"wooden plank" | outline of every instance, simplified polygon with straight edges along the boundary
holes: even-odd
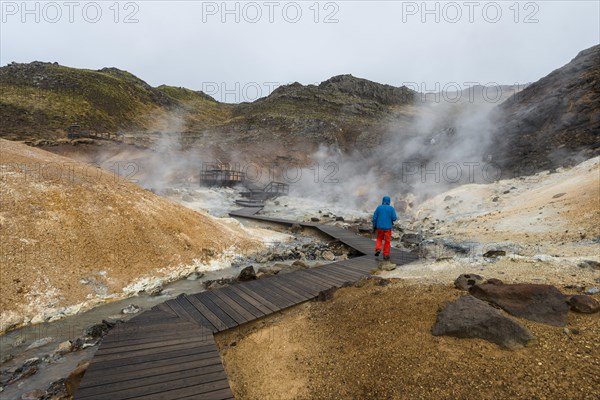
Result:
[[[199,360],[195,359],[187,362],[180,362],[169,364],[156,365],[152,364],[150,368],[140,368],[130,371],[123,371],[118,367],[113,371],[107,371],[101,374],[97,374],[86,379],[86,383],[85,387],[90,387],[114,384],[133,379],[146,378],[162,374],[187,370],[195,368],[207,368],[203,371],[214,372],[224,369],[221,363],[220,357]]]
[[[233,289],[233,286],[228,286],[220,289],[224,293],[242,307],[253,315],[255,319],[260,318],[271,312],[266,308],[267,312],[264,312],[253,304],[257,303],[254,299],[250,298],[250,300],[245,299],[250,296],[248,296],[244,293],[240,291]]]
[[[237,302],[228,295],[228,293],[221,289],[216,290],[212,291],[213,294],[233,309],[233,310],[244,318],[245,322],[253,320],[257,318],[254,314],[247,310]]]
[[[256,280],[245,284],[245,288],[247,288],[259,294],[264,298],[268,300],[273,304],[277,306],[278,311],[284,308],[286,308],[294,304],[289,298],[281,297],[281,295],[273,286],[269,285],[265,285],[263,281],[269,278],[261,280]]]
[[[111,330],[108,335],[103,338],[103,343],[106,343],[115,341],[132,340],[143,337],[154,337],[167,336],[177,332],[193,332],[200,327],[190,322],[183,323],[176,323],[156,325],[145,325],[129,326],[125,324]]]
[[[116,327],[109,332],[109,335],[113,335],[117,334],[125,335],[129,334],[134,335],[139,332],[145,332],[151,335],[155,333],[163,333],[169,331],[170,329],[191,330],[198,329],[199,326],[189,321],[179,318],[175,321],[168,321],[152,323],[128,323],[122,324]]]
[[[235,321],[236,326],[245,323],[250,320],[247,318],[214,293],[216,291],[207,291],[203,294],[208,298],[218,307],[225,313]],[[251,319],[254,317],[249,314]]]
[[[221,363],[221,359],[218,352],[213,352],[206,357],[202,357],[207,353],[197,353],[191,352],[177,357],[167,358],[139,364],[120,365],[106,369],[100,368],[92,362],[85,375],[82,384],[88,385],[88,380],[91,386],[95,381],[105,376],[108,378],[115,375],[125,374],[138,371],[142,372],[148,369],[158,369],[174,365],[184,364],[190,362],[205,363],[205,365],[211,365],[216,362]]]
[[[154,309],[154,307],[149,310],[144,311],[135,316],[128,320],[128,322],[150,321],[159,320],[163,320],[173,318],[177,318],[177,316],[170,312],[163,311],[159,309]]]
[[[115,400],[126,400],[126,399],[143,397],[147,399],[155,398],[154,395],[167,392],[166,394],[170,399],[169,392],[183,389],[193,385],[200,385],[206,382],[217,382],[225,380],[227,386],[226,376],[223,371],[205,375],[198,375],[197,371],[191,370],[173,374],[169,374],[153,377],[154,381],[149,383],[143,380],[139,382],[128,382],[136,386],[128,386],[120,384],[112,385],[106,385],[101,387],[85,388],[77,391],[77,399],[93,398],[100,395],[104,398]]]
[[[160,303],[153,307],[153,309],[155,308],[162,311],[170,314],[175,315],[171,309],[166,305],[164,303]]]
[[[206,366],[193,368],[182,370],[176,370],[168,372],[163,372],[157,375],[128,379],[104,385],[88,386],[78,390],[78,395],[84,398],[88,396],[101,394],[111,398],[110,393],[125,391],[150,385],[165,382],[177,381],[181,379],[195,377],[208,376],[208,379],[215,378],[221,379],[226,378],[222,365],[218,364],[216,372],[214,366]]]
[[[278,276],[278,278],[282,284],[285,284],[293,290],[299,292],[303,295],[308,299],[315,297],[320,291],[320,290],[315,287],[315,285],[305,280],[302,276],[294,274],[283,274]]]
[[[374,268],[370,266],[367,267],[365,264],[353,263],[351,264],[343,262],[345,261],[341,261],[337,263],[336,262],[336,266],[345,270],[349,270],[364,275],[369,275]]]
[[[328,275],[326,276],[334,277],[340,279],[343,283],[350,282],[354,282],[360,278],[360,276],[355,275],[348,273],[337,271],[331,268],[327,267],[323,267],[319,272],[326,274]]]
[[[226,313],[217,305],[216,305],[208,295],[209,291],[204,292],[189,296],[191,298],[195,298],[203,304],[226,325],[227,329],[235,327],[240,324],[237,322]]]
[[[309,281],[305,276],[297,274],[283,274],[279,276],[281,280],[293,286],[297,287],[307,293],[312,297],[316,297],[315,296],[326,287],[321,284],[316,284],[312,281]]]
[[[330,271],[335,274],[342,275],[342,277],[351,276],[355,280],[361,277],[368,275],[368,273],[363,271],[357,271],[350,267],[335,264],[331,264],[322,268],[325,270]]]
[[[171,389],[166,392],[160,392],[140,397],[135,397],[132,399],[157,400],[171,400],[175,398],[186,397],[192,396],[193,399],[202,400],[210,398],[209,394],[218,390],[229,388],[229,382],[226,380],[221,380],[204,383],[204,382],[195,385],[185,386],[175,389]],[[208,393],[205,398],[204,393]]]
[[[197,297],[199,294],[187,296],[186,295],[186,299],[200,312],[210,321],[215,328],[219,331],[225,330],[229,328],[229,326],[207,307],[207,305]]]
[[[297,277],[302,279],[314,285],[315,288],[318,288],[319,292],[328,289],[332,287],[331,283],[323,281],[316,275],[309,272],[309,270],[303,270],[299,271],[296,271],[295,274]]]
[[[311,273],[318,276],[322,277],[323,279],[327,279],[334,282],[335,283],[331,286],[336,286],[338,287],[351,280],[352,279],[338,277],[338,276],[327,272],[317,268],[315,268]]]
[[[153,339],[160,340],[172,337],[180,336],[183,334],[195,334],[195,330],[186,329],[185,327],[177,329],[173,329],[173,326],[169,326],[168,330],[163,329],[155,331],[145,331],[141,329],[134,332],[112,332],[102,339],[102,345],[111,346],[120,343],[126,344],[129,343],[133,343],[141,339]]]
[[[297,303],[303,302],[313,297],[309,294],[298,289],[295,289],[291,287],[284,281],[279,277],[274,277],[269,279],[269,283],[274,286],[281,291],[284,295]]]
[[[169,306],[178,316],[192,322],[196,322],[190,314],[179,304],[178,305],[177,299],[172,299],[165,302],[165,304]]]
[[[146,349],[150,348],[154,348],[168,346],[179,344],[187,343],[191,340],[205,341],[205,338],[195,338],[185,337],[180,334],[179,338],[168,339],[157,342],[157,341],[142,343],[129,344],[125,349],[121,347],[110,347],[100,346],[100,347],[95,354],[95,356],[106,356],[110,354],[123,353],[130,353],[134,351]]]
[[[177,344],[156,346],[149,348],[138,350],[118,352],[118,353],[100,354],[94,355],[94,360],[99,362],[106,361],[132,359],[138,357],[160,353],[166,353],[183,349],[188,349],[198,347],[205,347],[208,349],[213,349],[215,344],[206,344],[206,340],[194,339],[188,339],[186,342]]]
[[[320,276],[312,272],[313,268],[309,269],[297,271],[296,270],[295,274],[311,281],[315,282],[319,284],[323,287],[321,290],[324,290],[338,285],[337,281],[332,280],[328,279],[324,279]]]
[[[199,346],[187,348],[183,348],[178,350],[172,350],[168,352],[159,352],[142,356],[138,356],[127,359],[116,359],[104,361],[100,361],[93,358],[89,368],[94,367],[95,370],[119,367],[126,365],[142,365],[148,363],[152,363],[163,360],[174,359],[183,356],[194,354],[200,359],[211,358],[219,354],[214,344],[211,346]]]
[[[246,285],[239,284],[231,286],[253,298],[263,306],[269,309],[270,313],[279,311],[282,307],[277,306],[254,290],[253,290]]]
[[[178,296],[175,301],[181,306],[194,321],[214,332],[219,330],[195,307],[190,302],[187,296]]]
[[[257,290],[263,290],[263,292],[266,296],[270,296],[276,300],[278,305],[282,308],[286,308],[298,303],[295,299],[290,298],[286,293],[282,291],[276,286],[268,282],[274,278],[264,278],[266,279],[257,280],[252,282],[247,285],[255,285],[258,287]]]
[[[229,399],[233,400],[234,398],[230,388],[222,389],[202,394],[200,398],[198,395],[194,395],[182,397],[177,397],[176,400],[229,400]]]
[[[115,340],[107,342],[103,341],[101,345],[102,348],[125,348],[131,345],[141,344],[146,343],[155,343],[160,342],[164,340],[174,339],[182,337],[182,334],[185,335],[185,332],[174,332],[160,336],[151,336],[153,337],[140,336],[136,338],[126,338],[123,340]]]

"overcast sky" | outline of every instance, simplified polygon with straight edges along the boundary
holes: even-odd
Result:
[[[268,93],[273,86],[297,81],[304,84],[317,83],[339,74],[348,74],[397,86],[409,83],[430,90],[450,84],[467,87],[471,83],[525,84],[536,80],[568,62],[580,51],[600,42],[600,7],[598,1],[535,1],[531,2],[497,1],[417,2],[395,1],[378,2],[368,1],[280,1],[235,2],[167,1],[28,2],[24,8],[22,1],[1,1],[2,21],[0,36],[0,63],[42,61],[58,62],[63,65],[93,69],[115,67],[129,71],[154,86],[165,84],[206,91],[217,99],[231,102],[249,100]]]

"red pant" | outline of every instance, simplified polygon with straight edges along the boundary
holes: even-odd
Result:
[[[391,237],[392,231],[390,228],[389,230],[377,229],[376,249],[374,250],[379,251],[382,249],[382,240],[386,241],[385,242],[383,246],[383,256],[389,256],[390,254],[391,242]]]

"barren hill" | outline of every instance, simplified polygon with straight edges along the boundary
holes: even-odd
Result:
[[[347,75],[334,76],[318,85],[291,84],[278,87],[271,94],[250,103],[231,104],[221,103],[201,92],[168,86],[154,88],[130,73],[112,67],[96,71],[71,68],[49,63],[11,64],[0,69],[0,119],[0,137],[19,140],[46,139],[55,142],[66,136],[65,130],[71,123],[79,122],[84,132],[123,132],[127,143],[156,150],[163,141],[165,134],[170,134],[180,150],[204,154],[227,161],[309,165],[309,156],[324,144],[347,154],[357,152],[366,157],[382,148],[402,156],[402,161],[419,160],[425,163],[441,157],[440,153],[459,154],[463,162],[466,156],[451,146],[476,149],[467,161],[492,160],[505,171],[525,175],[553,167],[573,164],[598,154],[600,141],[600,45],[583,51],[569,63],[522,90],[503,86],[500,101],[489,104],[485,111],[468,101],[464,92],[462,102],[431,105],[422,100],[425,96],[406,87],[394,87]],[[485,87],[478,86],[468,89],[469,95],[480,98]],[[409,140],[420,145],[407,146]],[[436,146],[422,146],[435,142]]]
[[[500,105],[497,110],[495,140],[491,147],[494,160],[503,168],[526,174],[565,165],[572,165],[599,154],[600,146],[600,44],[579,53],[572,61],[529,86]]]
[[[88,302],[83,308],[103,299],[123,295],[123,289],[149,276],[173,278],[207,267],[218,258],[225,249],[244,251],[261,248],[261,242],[238,227],[180,206],[98,168],[21,144],[0,139],[1,172],[0,177],[0,234],[1,252],[0,283],[0,332],[13,325],[33,320],[44,321],[44,312],[60,310],[66,314],[76,311],[78,304]]]

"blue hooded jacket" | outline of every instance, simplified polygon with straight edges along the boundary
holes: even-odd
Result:
[[[374,228],[379,229],[392,229],[393,222],[397,220],[397,216],[394,208],[390,205],[390,201],[391,201],[389,196],[383,196],[382,204],[377,207],[373,215],[372,223]]]

